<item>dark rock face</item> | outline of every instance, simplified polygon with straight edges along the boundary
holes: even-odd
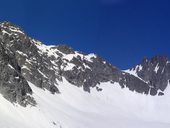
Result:
[[[32,91],[24,77],[22,76],[21,72],[21,68],[18,64],[14,54],[5,47],[5,45],[4,45],[6,40],[3,38],[2,38],[3,36],[1,36],[0,43],[0,93],[7,99],[12,102],[16,102],[23,106],[25,106],[28,104],[30,104],[35,105],[36,103],[32,97],[26,94],[32,94]],[[4,35],[4,37],[7,37],[7,34],[6,36]]]
[[[151,95],[156,95],[158,93],[158,89],[159,90],[163,92],[166,88],[170,79],[170,63],[167,57],[163,56],[156,56],[150,59],[150,60],[145,58],[140,65],[141,70],[140,68],[139,70],[139,65],[134,68],[130,69],[133,70],[134,70],[138,76],[142,79],[147,82],[151,89],[150,92]],[[159,93],[159,95],[162,95],[162,93]]]
[[[120,81],[120,85],[122,85],[122,87],[127,87],[130,89],[128,90],[139,92],[137,93],[141,93],[148,94],[149,92],[150,87],[147,85],[149,84],[147,84],[141,80],[133,76],[133,75],[126,74],[123,76],[123,80]],[[126,86],[123,86],[124,85]]]
[[[65,54],[74,54],[75,52],[72,48],[66,45],[59,45],[55,47],[60,51]]]
[[[2,41],[3,45],[5,48],[6,49],[13,54],[13,58],[16,58],[16,62],[19,66],[20,67],[20,71],[23,77],[27,79],[26,80],[31,82],[37,86],[43,88],[45,88],[53,93],[58,92],[58,91],[57,87],[53,85],[54,78],[52,77],[48,77],[48,74],[50,74],[50,76],[54,76],[52,75],[56,73],[55,72],[51,70],[47,70],[50,65],[50,59],[44,54],[45,55],[41,55],[39,54],[39,50],[36,46],[31,38],[30,38],[18,28],[18,29],[14,27],[9,25],[9,23],[3,23],[1,27],[1,30],[6,32],[6,31],[10,34],[2,33]],[[46,72],[46,78],[45,76],[42,72]],[[12,27],[13,29],[13,30],[11,29]],[[47,63],[42,63],[45,62]]]
[[[40,88],[49,90],[52,94],[59,93],[58,82],[63,80],[64,78],[69,82],[76,86],[81,87],[86,91],[90,93],[90,88],[96,88],[97,91],[102,91],[102,88],[96,86],[103,82],[119,83],[122,88],[126,87],[133,91],[146,94],[156,95],[158,90],[164,91],[167,85],[169,78],[170,74],[170,63],[168,63],[167,58],[156,57],[151,60],[144,60],[142,64],[142,70],[136,67],[131,70],[135,69],[137,74],[139,78],[135,77],[135,76],[128,73],[124,72],[108,63],[100,57],[94,54],[84,54],[76,51],[67,45],[47,46],[43,44],[39,41],[31,38],[26,35],[19,27],[8,22],[4,22],[0,24],[0,93],[8,100],[12,102],[16,102],[23,106],[30,104],[35,105],[36,103],[32,97],[31,98],[32,91],[27,82],[28,81],[32,83],[36,86]],[[154,72],[155,68],[158,64],[159,68],[157,73]],[[161,91],[158,95],[163,95]]]

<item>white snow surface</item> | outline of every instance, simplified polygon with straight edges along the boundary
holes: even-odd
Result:
[[[129,91],[127,88],[121,89],[117,82],[112,84],[108,82],[97,85],[104,90],[99,92],[93,87],[91,93],[84,92],[83,89],[70,84],[65,80],[59,83],[58,87],[61,93],[53,95],[49,91],[38,88],[34,84],[29,83],[33,91],[33,96],[37,102],[37,106],[35,107],[28,106],[25,108],[20,106],[16,104],[12,104],[5,99],[0,95],[0,128],[170,128],[170,88],[167,88],[164,96],[149,96]]]
[[[154,70],[156,74],[158,72],[159,68],[159,64],[157,64]]]

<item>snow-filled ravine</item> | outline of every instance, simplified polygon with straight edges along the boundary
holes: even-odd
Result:
[[[83,89],[70,84],[65,80],[59,83],[58,87],[61,93],[53,95],[49,91],[40,89],[33,85],[34,84],[29,83],[33,91],[33,96],[37,102],[37,107],[28,106],[25,108],[20,106],[16,104],[12,104],[5,99],[0,95],[0,128],[170,128],[170,88],[167,88],[164,96],[151,96],[137,93],[129,91],[130,90],[126,88],[122,89],[117,83],[112,84],[108,82],[109,83],[103,83],[97,86],[103,90],[99,92],[95,89],[91,89],[91,93],[85,92],[84,93]]]

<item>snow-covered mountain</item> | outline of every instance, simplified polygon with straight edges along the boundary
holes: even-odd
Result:
[[[167,57],[161,56],[153,57],[151,60],[145,59],[138,65],[131,69],[123,71],[112,65],[96,54],[87,54],[77,51],[66,45],[48,46],[37,40],[31,38],[19,27],[9,22],[0,23],[0,105],[0,127],[5,128],[60,128],[128,128],[126,127],[133,128],[139,127],[144,128],[170,128],[170,98],[169,100],[170,92],[169,88],[170,84],[170,63]]]

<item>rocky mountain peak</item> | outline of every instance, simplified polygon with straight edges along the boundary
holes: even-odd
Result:
[[[168,57],[159,55],[156,56],[150,59],[146,59],[146,57],[142,62],[142,63],[138,65],[131,69],[130,68],[130,72],[132,72],[138,77],[143,80],[147,83],[148,83],[151,88],[152,88],[151,91],[152,94],[155,95],[160,91],[164,91],[166,88],[170,80],[170,65]],[[162,94],[161,92],[160,94]]]
[[[6,31],[6,35],[7,34],[11,33],[12,34],[11,32],[16,33],[24,34],[24,31],[18,26],[10,22],[6,21],[2,22],[0,22],[0,29],[2,29],[1,32],[2,30],[5,34]]]
[[[160,66],[166,66],[167,62],[169,61],[168,57],[159,55],[156,56],[152,58],[151,59],[151,63],[154,64],[158,64]]]
[[[142,64],[144,64],[147,63],[145,64],[149,63],[156,64],[161,63],[159,64],[165,65],[169,60],[167,56],[159,55],[157,55],[155,56],[150,59],[146,57],[144,57],[143,61],[142,59]]]
[[[0,26],[6,28],[14,27],[15,28],[19,28],[17,26],[12,23],[8,21],[3,21],[5,22],[0,22]]]

